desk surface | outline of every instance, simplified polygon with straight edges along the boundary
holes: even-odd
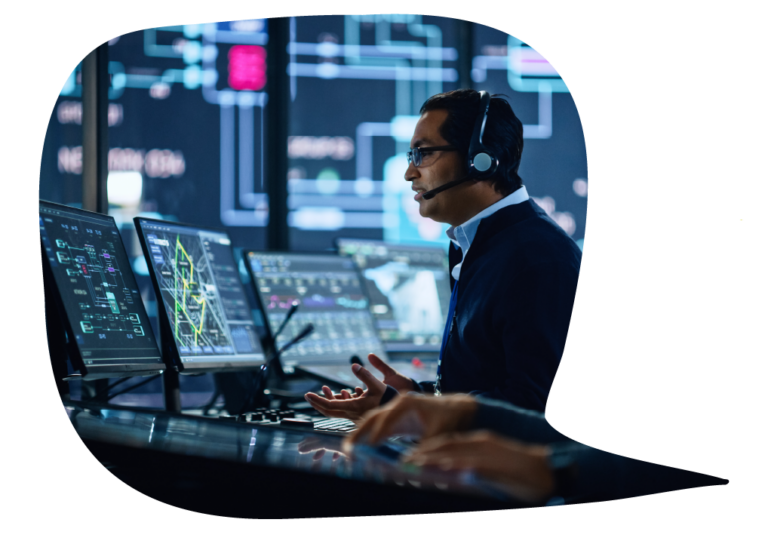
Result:
[[[469,475],[408,468],[369,452],[347,457],[340,452],[341,437],[223,420],[165,413],[160,411],[127,409],[67,402],[65,407],[75,429],[97,459],[128,485],[158,500],[186,509],[218,515],[264,518],[280,518],[422,513],[512,508],[522,505]]]

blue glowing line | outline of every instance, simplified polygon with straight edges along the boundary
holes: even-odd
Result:
[[[507,77],[509,85],[513,90],[521,92],[539,92],[539,83],[546,82],[550,87],[551,92],[562,92],[567,93],[569,91],[563,80],[559,78],[541,78],[527,77],[517,71],[511,62],[513,50],[526,50],[533,49],[527,46],[523,46],[521,41],[511,36],[508,36],[507,55]]]
[[[173,27],[166,27],[168,28],[152,29],[144,29],[144,54],[151,57],[176,58],[182,58],[182,53],[174,51],[173,46],[163,45],[159,45],[156,43],[157,35],[157,30],[173,30]],[[177,28],[181,30],[181,26]]]
[[[425,47],[421,44],[416,43],[419,47],[400,45],[346,45],[329,42],[319,43],[306,43],[290,42],[287,48],[288,53],[292,55],[310,55],[324,57],[337,57],[352,54],[356,56],[397,58],[431,60],[455,61],[459,57],[456,48],[440,47]]]
[[[367,66],[353,66],[337,65],[330,63],[313,64],[303,63],[289,63],[287,70],[290,76],[313,77],[324,79],[352,79],[389,80],[406,79],[411,81],[438,82],[458,82],[458,75],[456,70],[451,68],[444,69],[438,68]]]

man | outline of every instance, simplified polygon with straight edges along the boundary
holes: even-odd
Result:
[[[433,382],[417,383],[401,375],[372,354],[368,361],[385,375],[383,384],[358,364],[352,370],[368,389],[357,388],[353,394],[345,390],[335,396],[328,387],[322,387],[325,398],[310,392],[305,397],[321,414],[358,420],[364,412],[388,401],[399,392],[417,391],[434,393],[467,392],[497,399],[542,412],[564,348],[579,272],[581,253],[578,247],[529,197],[518,174],[523,146],[522,125],[505,99],[485,97],[473,90],[459,90],[436,95],[425,101],[413,135],[405,179],[411,182],[421,216],[451,225],[447,233],[450,239],[449,260],[455,313],[449,316],[443,341],[437,385]],[[478,148],[492,159],[479,170]]]

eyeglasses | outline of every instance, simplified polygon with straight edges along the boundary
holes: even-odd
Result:
[[[436,151],[456,151],[457,149],[451,146],[437,146],[435,147],[419,147],[408,150],[407,155],[409,164],[412,163],[416,167],[421,166],[424,156]]]

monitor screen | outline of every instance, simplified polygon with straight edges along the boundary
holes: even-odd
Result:
[[[174,358],[181,371],[191,372],[214,371],[226,368],[250,368],[262,365],[265,357],[232,252],[229,236],[222,229],[208,229],[137,217],[135,221],[158,301],[162,302],[160,318],[164,330],[173,341],[172,345],[164,345],[164,351],[175,352]]]
[[[362,285],[359,273],[351,259],[337,256],[290,253],[250,252],[245,255],[254,280],[261,305],[267,319],[271,334],[277,330],[294,301],[298,300],[301,305],[276,340],[278,350],[311,322],[315,327],[313,334],[282,354],[282,363],[287,369],[298,365],[349,363],[350,356],[357,355],[364,359],[369,352],[385,355],[376,333],[369,309],[369,301]]]
[[[86,377],[103,377],[148,374],[166,369],[151,328],[127,255],[113,218],[108,216],[59,205],[41,200],[39,204],[39,217],[41,242],[60,301],[69,329],[68,335],[74,338],[80,363],[73,363]]]
[[[439,351],[449,304],[451,291],[448,274],[448,261],[446,252],[442,247],[418,245],[395,244],[379,241],[352,239],[337,239],[337,245],[340,255],[352,257],[362,272],[371,301],[371,309],[379,335],[388,351]]]

